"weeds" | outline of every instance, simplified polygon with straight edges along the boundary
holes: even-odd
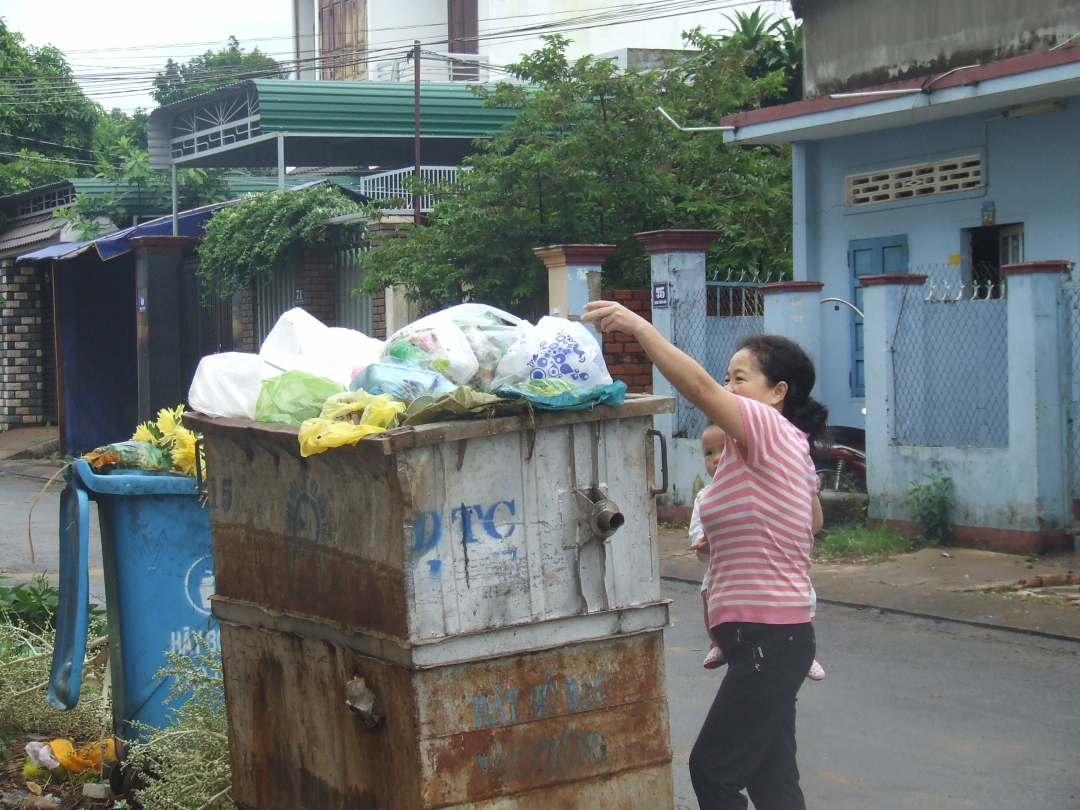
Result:
[[[821,560],[855,560],[878,557],[884,559],[893,554],[911,551],[914,545],[912,540],[889,530],[883,526],[846,525],[830,529],[814,543],[813,556]]]
[[[126,762],[138,772],[147,776],[145,788],[136,790],[136,798],[145,808],[175,808],[179,810],[202,810],[235,808],[231,798],[231,775],[228,745],[228,727],[219,655],[205,652],[189,656],[166,653],[168,664],[155,676],[172,678],[168,700],[181,702],[171,713],[168,726],[160,730],[142,727],[142,740],[130,746]],[[195,636],[197,649],[207,650],[202,638]]]
[[[904,504],[912,509],[916,521],[920,526],[920,544],[927,546],[952,546],[953,536],[950,516],[953,481],[949,476],[931,476],[925,483],[913,485]]]

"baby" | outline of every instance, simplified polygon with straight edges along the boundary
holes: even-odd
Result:
[[[726,437],[724,432],[716,425],[710,423],[702,433],[701,441],[708,481],[711,483],[724,450]],[[709,546],[702,527],[698,508],[708,484],[696,496],[689,526],[689,534],[692,541],[691,546],[700,561],[709,563]],[[714,637],[710,626],[707,589],[708,581],[708,571],[706,571],[701,588],[705,624],[710,640],[710,649],[703,663],[705,669],[715,669],[725,664],[725,659],[722,651]],[[822,680],[826,673],[815,659],[807,675],[811,680]],[[811,587],[811,623],[814,623],[814,615],[816,611],[816,592]]]

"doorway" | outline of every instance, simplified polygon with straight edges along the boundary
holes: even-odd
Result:
[[[969,280],[973,289],[973,297],[998,299],[1002,297],[1003,287],[1001,269],[1003,265],[1018,263],[1024,261],[1024,229],[1023,222],[1003,225],[972,228],[967,230],[970,274]]]

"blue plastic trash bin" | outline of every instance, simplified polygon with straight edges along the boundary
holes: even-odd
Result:
[[[97,476],[86,461],[80,459],[67,469],[60,507],[60,597],[56,643],[48,692],[50,703],[60,709],[72,709],[79,700],[88,628],[88,575],[89,499],[97,502],[102,545],[113,696],[114,734],[125,739],[134,721],[156,728],[165,727],[169,681],[154,676],[166,663],[165,652],[188,654],[196,652],[192,633],[202,633],[211,652],[218,650],[218,624],[211,616],[210,596],[215,592],[209,509],[201,506],[195,479],[179,475],[125,470]]]

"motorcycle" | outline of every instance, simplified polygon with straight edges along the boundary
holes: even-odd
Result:
[[[828,426],[823,437],[812,444],[810,454],[818,475],[822,491],[863,493],[867,492],[866,469],[865,432],[863,429],[843,426]]]

